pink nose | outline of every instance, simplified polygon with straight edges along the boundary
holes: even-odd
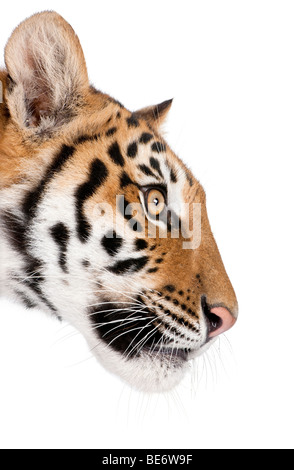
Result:
[[[210,310],[209,319],[210,328],[209,329],[209,337],[211,338],[219,335],[223,333],[233,327],[236,322],[236,318],[233,317],[229,310],[224,307],[215,307]]]

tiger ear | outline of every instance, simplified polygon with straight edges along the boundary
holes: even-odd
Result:
[[[75,115],[77,106],[81,104],[89,86],[87,71],[83,52],[78,38],[69,24],[57,13],[48,11],[34,15],[20,24],[12,34],[5,49],[5,61],[8,73],[9,83],[6,92],[6,98],[11,116],[18,126],[39,133],[51,131],[59,127]]]
[[[160,104],[144,108],[140,110],[135,113],[138,117],[143,119],[154,128],[159,129],[165,120],[170,109],[173,101],[173,99],[171,99],[160,103]]]

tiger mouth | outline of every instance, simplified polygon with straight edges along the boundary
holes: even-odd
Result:
[[[171,363],[175,366],[181,366],[190,359],[190,354],[192,350],[184,347],[176,343],[162,331],[158,327],[158,317],[149,309],[144,310],[144,317],[138,319],[138,312],[120,309],[114,304],[105,300],[108,308],[104,309],[104,303],[100,306],[93,306],[89,311],[91,321],[99,338],[112,349],[121,354],[127,359],[134,359],[144,356],[154,361],[158,361],[167,363]]]

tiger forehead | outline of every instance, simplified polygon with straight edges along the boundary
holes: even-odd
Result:
[[[88,144],[94,144],[105,163],[110,169],[111,176],[121,175],[121,186],[122,190],[130,181],[143,185],[160,183],[171,184],[181,183],[182,195],[186,202],[193,202],[198,191],[199,184],[192,174],[170,148],[161,136],[143,119],[125,109],[114,106],[105,123],[96,130],[92,130],[90,133],[79,131],[77,136],[73,137],[74,142],[77,146],[78,153],[84,164],[87,157],[91,158],[91,152],[95,149]]]

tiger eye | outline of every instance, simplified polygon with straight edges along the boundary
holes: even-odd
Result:
[[[165,207],[165,198],[161,191],[160,191],[156,189],[151,189],[153,190],[150,190],[147,197],[147,201],[148,211],[150,215],[157,216],[162,213]]]

